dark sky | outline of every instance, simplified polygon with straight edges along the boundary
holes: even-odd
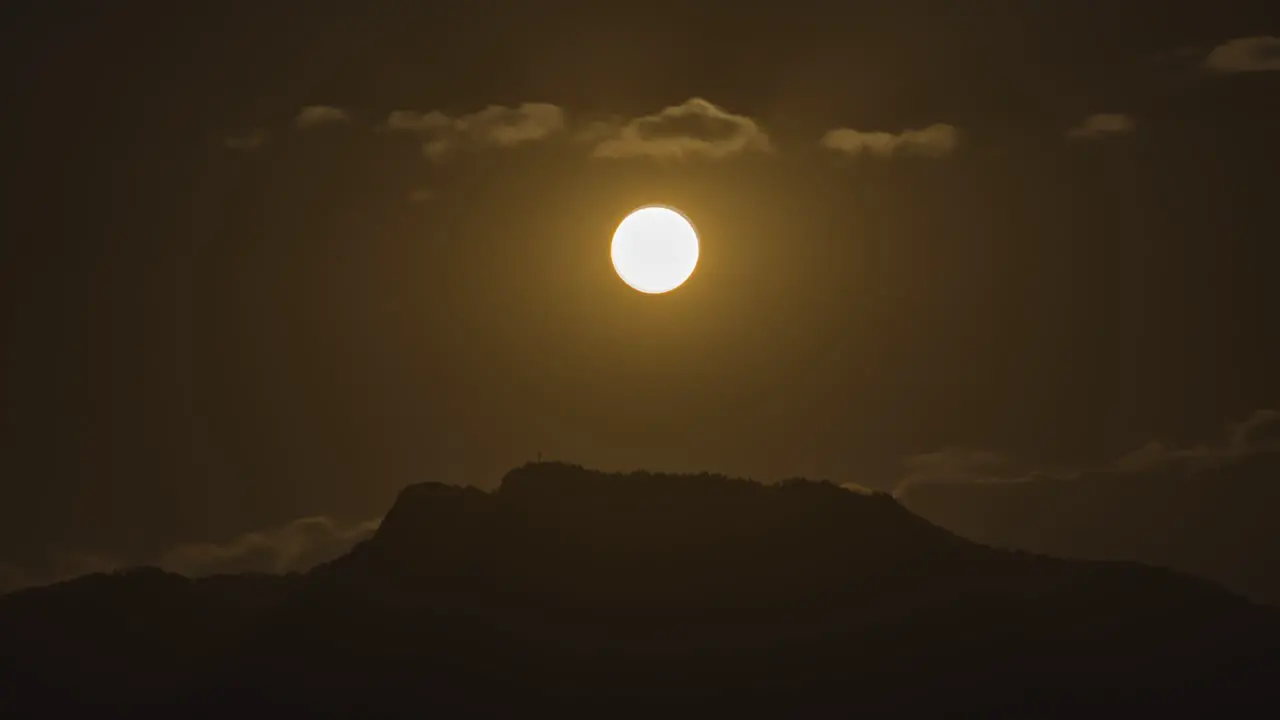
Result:
[[[1280,403],[1276,233],[1280,210],[1280,12],[1276,2],[790,2],[782,3],[505,3],[14,3],[3,10],[3,371],[0,449],[0,566],[33,567],[66,552],[145,559],[177,543],[222,539],[312,515],[352,522],[377,516],[405,483],[427,479],[488,485],[537,453],[602,469],[709,470],[770,480],[797,475],[889,488],[909,457],[949,447],[985,448],[1036,466],[1105,462],[1154,438],[1187,445],[1218,436],[1225,425]],[[611,232],[628,210],[650,201],[676,205],[698,225],[704,252],[691,282],[669,295],[644,296],[622,285],[608,263]]]

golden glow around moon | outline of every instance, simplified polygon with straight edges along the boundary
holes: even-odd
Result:
[[[693,272],[699,258],[699,244],[696,232],[689,220],[679,212],[669,207],[655,205],[639,208],[628,215],[619,225],[612,239],[611,256],[616,272],[624,282],[638,291],[651,294],[665,293],[683,284]]]

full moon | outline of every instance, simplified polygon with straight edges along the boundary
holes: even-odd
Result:
[[[699,241],[693,225],[682,213],[665,206],[653,205],[639,208],[628,215],[619,225],[613,236],[611,251],[612,262],[619,277],[633,289],[650,294],[665,293],[682,285],[693,273],[699,257]]]

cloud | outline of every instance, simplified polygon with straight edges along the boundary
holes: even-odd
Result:
[[[344,525],[322,516],[298,519],[279,527],[248,533],[223,543],[186,543],[177,545],[162,553],[158,560],[153,558],[130,561],[91,554],[73,554],[58,558],[51,566],[40,572],[0,563],[0,593],[31,586],[50,584],[87,574],[114,571],[143,564],[156,565],[165,570],[192,577],[224,573],[258,572],[278,574],[305,570],[342,555],[356,544],[372,536],[381,521],[373,520]]]
[[[164,569],[192,577],[220,573],[251,572],[283,573],[306,570],[340,555],[357,543],[371,536],[380,523],[377,519],[341,527],[325,516],[298,519],[276,529],[246,534],[226,543],[199,543],[179,545],[165,552],[157,564]]]
[[[571,139],[575,144],[586,145],[594,149],[601,142],[615,138],[620,134],[621,130],[629,121],[624,118],[615,118],[608,120],[598,120],[587,122],[576,127],[572,135]]]
[[[929,157],[941,157],[951,154],[959,144],[959,132],[953,125],[938,123],[922,129],[910,129],[897,134],[886,132],[866,132],[848,128],[833,129],[824,134],[818,143],[824,148],[856,157],[865,154],[882,157],[905,154]]]
[[[600,158],[631,158],[635,157],[678,158],[697,156],[714,159],[724,158],[747,152],[769,152],[772,148],[769,137],[752,118],[728,112],[704,99],[695,97],[677,105],[665,108],[654,114],[614,123],[595,123],[582,131],[600,139],[594,145],[593,156]]]
[[[351,118],[348,112],[341,108],[330,106],[316,105],[302,108],[294,119],[295,126],[301,129],[309,129],[325,125],[342,124],[350,122]]]
[[[1226,432],[1228,446],[1237,452],[1251,452],[1255,450],[1267,450],[1280,447],[1280,412],[1273,410],[1264,409],[1255,411],[1247,420],[1227,425]]]
[[[389,115],[385,126],[386,130],[416,133],[423,138],[422,152],[430,158],[440,160],[463,147],[509,148],[548,139],[564,130],[566,123],[565,111],[555,105],[546,103],[525,103],[515,107],[492,105],[474,113],[453,117],[440,111],[419,112],[408,110],[396,110]]]
[[[1222,440],[1215,444],[1203,444],[1186,448],[1172,448],[1160,441],[1151,441],[1101,466],[1062,470],[1040,470],[1028,473],[1011,471],[1012,463],[1002,456],[986,451],[949,448],[937,452],[911,456],[904,461],[904,473],[893,493],[898,496],[915,484],[1011,482],[1024,482],[1047,478],[1068,479],[1090,472],[1134,473],[1181,468],[1195,470],[1225,465],[1235,460],[1266,452],[1280,451],[1280,412],[1265,409],[1256,411],[1243,421],[1230,423],[1224,428]]]
[[[261,129],[254,129],[240,135],[228,136],[222,140],[223,147],[233,150],[242,151],[246,151],[256,149],[264,145],[268,139],[268,135],[266,131]]]
[[[112,571],[121,568],[121,562],[95,554],[77,553],[70,553],[54,558],[49,566],[38,572],[15,565],[0,563],[0,595],[27,587],[50,584],[89,574]]]
[[[1205,58],[1204,66],[1213,72],[1226,73],[1269,71],[1280,71],[1280,37],[1268,36],[1249,37],[1232,39],[1214,48]]]
[[[650,157],[671,158],[694,156],[722,158],[750,151],[769,151],[771,147],[767,134],[749,117],[730,113],[701,98],[693,98],[681,104],[666,108],[654,114],[631,119],[622,118],[592,121],[570,129],[565,111],[556,105],[545,103],[526,103],[512,107],[492,105],[473,113],[454,116],[442,111],[397,110],[389,114],[382,128],[387,131],[410,133],[420,137],[422,154],[439,162],[464,148],[510,148],[563,137],[575,144],[588,146],[594,158]]]
[[[1124,472],[1138,472],[1174,466],[1183,466],[1196,469],[1221,465],[1236,459],[1262,452],[1280,450],[1280,412],[1265,409],[1256,411],[1243,421],[1228,424],[1224,430],[1224,437],[1222,443],[1211,445],[1200,445],[1189,448],[1171,448],[1158,441],[1153,441],[1118,458],[1109,469]]]
[[[422,112],[407,110],[397,110],[390,113],[385,125],[386,129],[400,131],[426,132],[451,127],[453,120],[443,113],[438,111]]]
[[[940,483],[975,482],[1000,476],[1010,463],[1003,456],[987,451],[950,447],[938,451],[910,456],[904,460],[904,474],[894,494],[912,485],[924,483]]]
[[[1097,113],[1088,116],[1067,132],[1068,138],[1091,139],[1132,133],[1136,127],[1136,121],[1129,115],[1117,113]]]
[[[1121,472],[1138,472],[1157,467],[1180,456],[1185,457],[1184,453],[1190,452],[1193,456],[1201,454],[1202,450],[1189,451],[1169,449],[1164,443],[1157,441],[1152,441],[1117,458],[1111,468]]]

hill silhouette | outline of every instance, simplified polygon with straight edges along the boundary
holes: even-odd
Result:
[[[1266,451],[1211,464],[1197,463],[1194,458],[1137,470],[1097,471],[1070,478],[1044,478],[1018,482],[925,484],[909,486],[899,497],[910,510],[963,536],[982,543],[1070,558],[1133,561],[1170,568],[1209,578],[1258,601],[1280,606],[1280,451]]]
[[[21,591],[0,599],[0,701],[14,714],[80,705],[212,716],[258,708],[290,712],[486,716],[547,712],[601,716],[805,716],[864,713],[916,716],[922,713],[1069,716],[1111,701],[1130,711],[1207,712],[1238,706],[1257,711],[1277,702],[1274,675],[1280,658],[1280,615],[1207,581],[1134,564],[1068,561],[978,546],[915,516],[887,494],[857,494],[830,484],[796,480],[769,486],[712,475],[606,474],[564,464],[538,463],[512,470],[495,492],[427,483],[404,488],[374,536],[306,574],[217,576],[193,580],[147,567]]]

